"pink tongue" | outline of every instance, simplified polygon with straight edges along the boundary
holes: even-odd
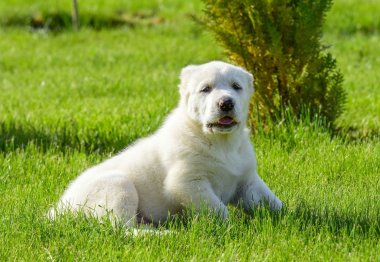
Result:
[[[224,125],[229,125],[233,123],[233,119],[232,118],[227,116],[228,117],[224,117],[220,119],[219,119],[218,123]]]

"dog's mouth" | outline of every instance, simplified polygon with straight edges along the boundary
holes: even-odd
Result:
[[[213,129],[211,128],[216,128],[220,130],[224,130],[227,131],[231,129],[239,123],[233,118],[229,116],[225,116],[221,118],[216,122],[212,123],[208,123],[207,126],[207,127]]]

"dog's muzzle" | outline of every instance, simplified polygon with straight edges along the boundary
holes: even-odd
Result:
[[[235,104],[232,98],[228,97],[223,97],[219,99],[218,104],[219,109],[224,112],[228,112],[234,109]]]
[[[217,102],[218,113],[218,117],[206,124],[206,126],[211,132],[224,133],[228,133],[232,132],[239,123],[235,115],[235,104],[234,99],[228,96],[222,96]]]

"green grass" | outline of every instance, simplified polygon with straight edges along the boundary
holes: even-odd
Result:
[[[54,222],[46,220],[44,216],[48,208],[56,202],[69,182],[87,167],[110,156],[135,140],[156,130],[168,112],[176,106],[178,98],[177,90],[179,70],[186,64],[226,58],[211,36],[191,21],[188,14],[199,14],[202,7],[200,1],[123,1],[106,1],[80,2],[81,11],[91,14],[111,14],[120,9],[132,12],[152,10],[165,22],[150,26],[142,24],[134,28],[125,27],[103,30],[83,29],[78,33],[67,30],[57,33],[34,30],[22,26],[0,27],[0,220],[0,261],[71,260],[150,260],[265,260],[354,260],[375,261],[380,259],[380,95],[379,80],[380,24],[379,19],[380,5],[378,1],[338,0],[327,18],[325,42],[329,43],[343,73],[348,94],[347,109],[338,122],[343,131],[335,137],[323,128],[311,124],[280,126],[269,134],[259,133],[252,137],[257,152],[260,174],[288,207],[281,215],[273,215],[263,209],[246,216],[240,209],[230,207],[231,220],[224,224],[204,214],[170,222],[164,226],[172,229],[173,234],[126,237],[123,230],[91,219],[66,217]],[[24,0],[7,0],[0,3],[0,20],[13,15],[32,15],[37,12],[70,11],[69,1],[36,1],[33,5]]]
[[[327,44],[332,45],[331,50],[338,60],[338,64],[345,78],[345,87],[348,92],[347,110],[343,116],[338,121],[339,125],[346,127],[351,127],[365,135],[372,132],[379,134],[380,120],[380,94],[379,83],[380,77],[378,73],[380,69],[380,59],[378,55],[380,48],[380,17],[374,14],[380,12],[380,0],[360,1],[350,0],[348,1],[337,1],[329,15],[327,20],[325,34]]]

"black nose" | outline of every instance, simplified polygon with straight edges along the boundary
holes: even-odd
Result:
[[[234,102],[231,98],[227,97],[223,97],[219,100],[218,104],[219,108],[223,111],[226,112],[231,111],[234,107]]]

